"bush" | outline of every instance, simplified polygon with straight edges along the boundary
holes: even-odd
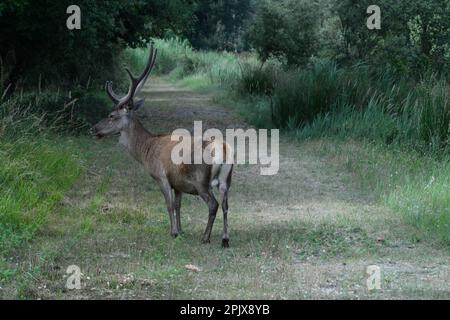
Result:
[[[367,17],[366,10],[374,1],[364,0],[357,1],[351,0],[340,0],[333,3],[334,11],[339,17],[342,30],[341,37],[342,44],[338,53],[348,62],[353,63],[361,59],[383,66],[391,66],[399,73],[406,77],[413,77],[420,78],[420,75],[429,70],[446,74],[450,67],[450,48],[448,42],[450,35],[450,23],[448,17],[450,13],[450,7],[448,1],[442,0],[421,1],[417,0],[393,2],[389,0],[379,0],[376,4],[380,7],[382,14],[382,25],[381,30],[369,30],[366,26]]]
[[[76,132],[82,132],[107,116],[112,110],[113,104],[111,101],[103,91],[90,90],[86,90],[82,88],[79,88],[72,93],[72,99],[77,99],[76,101],[70,109],[70,116],[74,124],[71,131],[76,130]],[[69,117],[69,113],[67,113],[67,117]],[[70,121],[70,117],[66,119]]]
[[[246,63],[241,66],[242,71],[241,75],[237,80],[235,89],[242,95],[250,94],[251,95],[272,95],[279,71],[276,66],[267,63],[265,67],[256,65],[251,63]]]
[[[178,37],[174,37],[166,40],[153,39],[154,47],[158,50],[157,61],[155,65],[155,72],[161,74],[168,74],[177,68],[192,51],[192,48],[186,40],[182,40]],[[124,59],[127,65],[130,65],[132,70],[136,72],[143,70],[148,60],[149,48],[141,48],[133,49],[129,48],[125,50]]]
[[[273,0],[264,0],[259,3],[255,19],[249,31],[247,36],[249,44],[258,52],[260,59],[264,62],[273,57],[285,60],[288,65],[305,65],[316,50],[318,12],[320,7],[317,1],[291,0],[271,1]]]
[[[297,128],[313,120],[316,115],[331,111],[336,105],[337,98],[342,91],[343,80],[344,81],[342,72],[338,70],[335,64],[326,62],[315,64],[311,70],[292,70],[283,74],[278,81],[274,91],[273,104],[275,125],[284,128],[288,126],[291,128]]]

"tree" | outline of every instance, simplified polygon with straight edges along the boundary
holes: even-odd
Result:
[[[226,50],[241,50],[245,47],[242,38],[246,24],[251,14],[252,4],[252,0],[197,0],[194,6],[193,27],[186,32],[186,36],[195,48]]]
[[[381,66],[390,65],[400,72],[405,73],[413,72],[418,75],[427,69],[438,70],[443,66],[450,67],[450,19],[450,6],[448,0],[412,1],[397,1],[381,0],[376,3],[381,8],[382,20],[381,30],[369,30],[366,26],[366,9],[372,2],[368,0],[344,0],[335,2],[335,9],[340,19],[342,27],[342,33],[345,40],[345,56],[347,61],[352,62],[356,60],[367,60]]]
[[[270,0],[264,0],[259,4],[256,16],[249,31],[247,38],[252,47],[257,51],[263,63],[271,57],[276,57],[285,60],[288,65],[304,65],[315,52],[317,48],[317,15],[319,11],[318,1],[290,0],[282,0],[278,1]]]
[[[128,45],[133,47],[144,44],[152,37],[163,35],[169,28],[179,35],[191,20],[191,0],[132,0],[128,1],[114,0],[102,0],[96,1],[80,0],[76,3],[81,9],[82,24],[80,30],[68,30],[66,26],[66,9],[73,2],[66,0],[57,1],[45,0],[36,1],[26,0],[4,0],[0,6],[0,56],[7,67],[8,76],[5,80],[4,87],[12,84],[13,90],[19,79],[41,77],[50,82],[71,84],[75,81],[85,81],[89,78],[102,78],[112,71],[113,63],[121,49]]]

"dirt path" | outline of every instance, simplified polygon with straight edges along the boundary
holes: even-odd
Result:
[[[275,176],[260,176],[258,166],[238,166],[235,170],[230,198],[230,214],[231,248],[225,251],[220,247],[222,219],[219,211],[210,245],[200,245],[201,234],[206,225],[207,209],[201,200],[187,195],[183,200],[181,217],[185,234],[173,241],[169,235],[168,219],[163,199],[156,185],[128,155],[113,140],[103,141],[81,140],[89,159],[88,173],[80,179],[42,229],[34,242],[12,257],[12,263],[17,263],[21,271],[13,281],[0,290],[2,297],[81,299],[93,298],[184,299],[207,298],[260,298],[264,299],[279,298],[450,298],[450,272],[448,252],[426,243],[415,243],[411,231],[394,213],[375,203],[366,195],[352,187],[350,176],[334,169],[326,159],[326,141],[298,143],[282,138],[280,145],[280,173]],[[157,79],[146,89],[147,103],[142,115],[146,127],[154,132],[166,132],[181,127],[192,129],[194,120],[202,120],[205,127],[227,128],[245,125],[230,109],[215,105],[210,94],[194,92],[177,87],[162,79]],[[66,290],[65,270],[70,265],[78,265],[83,273],[81,290]],[[381,290],[368,292],[366,268],[371,264],[381,268]],[[199,273],[185,268],[189,263],[201,268]]]

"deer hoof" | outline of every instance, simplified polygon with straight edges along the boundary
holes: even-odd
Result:
[[[203,239],[202,242],[202,244],[210,244],[210,239]]]
[[[225,248],[229,248],[229,239],[222,239],[222,247]]]
[[[179,234],[177,233],[171,233],[171,235],[173,239],[177,238]]]

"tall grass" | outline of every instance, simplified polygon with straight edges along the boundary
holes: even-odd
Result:
[[[279,78],[282,73],[280,69],[280,65],[275,61],[271,61],[264,66],[249,62],[242,64],[240,77],[234,80],[234,89],[236,93],[243,97],[249,95],[253,96],[258,95],[272,96],[276,83],[278,83]]]
[[[439,83],[428,83],[428,90],[414,88],[401,100],[392,90],[385,94],[373,95],[361,111],[356,105],[344,104],[340,107],[335,106],[332,110],[318,114],[301,127],[294,126],[296,135],[301,138],[316,137],[330,137],[337,136],[343,138],[361,138],[388,144],[395,144],[403,148],[408,147],[424,153],[446,154],[449,150],[449,131],[450,112],[448,94],[449,85]],[[392,102],[396,100],[400,100],[396,104]],[[290,126],[289,119],[286,126]]]
[[[310,137],[337,136],[345,138],[363,138],[388,144],[395,143],[409,146],[424,152],[448,152],[450,113],[449,84],[445,81],[431,76],[424,79],[419,83],[413,83],[407,79],[399,79],[389,72],[377,72],[364,65],[359,65],[349,68],[339,69],[333,62],[316,63],[311,69],[289,71],[278,77],[273,96],[273,121],[275,126],[297,132],[298,137]]]
[[[441,239],[450,245],[450,197],[449,193],[450,181],[450,163],[447,159],[445,162],[438,164],[431,168],[428,168],[428,174],[404,184],[392,192],[387,197],[387,202],[392,208],[398,212],[402,212],[406,219],[412,224],[423,231],[424,233]]]
[[[192,48],[189,43],[178,38],[167,39],[169,40],[154,39],[154,45],[158,50],[158,61],[155,68],[158,73],[163,74],[169,74],[172,80],[180,80],[185,84],[198,88],[215,86],[219,86],[231,89],[242,74],[242,64],[257,64],[259,63],[255,56],[251,54],[239,55],[227,52],[197,51]],[[136,70],[142,70],[148,57],[148,48],[143,48],[139,49],[128,49],[125,53],[125,60]]]
[[[45,120],[42,114],[31,112],[31,107],[25,108],[10,101],[2,101],[0,105],[0,226],[0,278],[3,273],[1,260],[15,247],[24,241],[30,239],[45,219],[46,215],[52,211],[65,192],[73,183],[81,171],[80,163],[77,158],[77,147],[74,143],[50,133],[57,128],[49,128],[56,125]]]

